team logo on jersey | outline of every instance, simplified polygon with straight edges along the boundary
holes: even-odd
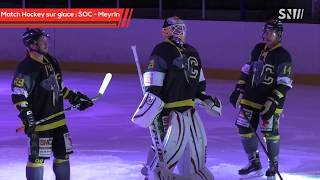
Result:
[[[274,71],[274,66],[269,64],[264,64],[264,62],[260,60],[253,62],[252,67],[253,74],[252,83],[253,85],[257,86],[262,83],[263,84],[269,85],[273,83],[274,79],[273,77]]]
[[[48,91],[52,91],[53,96],[53,100],[55,101],[53,103],[54,105],[56,101],[57,103],[59,98],[60,92],[60,88],[57,80],[55,75],[53,74],[52,73],[49,77],[41,82],[41,86]]]
[[[189,76],[189,78],[193,79],[197,79],[195,78],[197,77],[199,72],[196,68],[198,68],[199,64],[197,59],[195,57],[191,56],[188,59],[188,71],[190,71]]]
[[[274,79],[272,76],[274,73],[274,66],[269,64],[266,64],[264,67],[264,72],[265,76],[263,82],[263,84],[265,84],[269,85],[273,83]]]
[[[191,56],[187,58],[185,57],[183,57],[183,67],[186,80],[189,82],[189,79],[196,79],[199,73],[198,66],[199,66],[199,62],[198,61],[195,57]]]
[[[24,85],[24,79],[22,78],[16,77],[18,78],[15,78],[14,82],[14,86],[19,87],[23,87]]]

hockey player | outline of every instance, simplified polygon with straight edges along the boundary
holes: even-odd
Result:
[[[213,98],[205,93],[206,83],[199,55],[195,48],[185,42],[186,32],[186,27],[183,21],[177,17],[172,17],[165,20],[163,26],[162,31],[165,41],[155,46],[152,52],[145,72],[143,76],[144,87],[146,92],[142,101],[132,119],[133,122],[143,127],[148,127],[157,124],[158,126],[152,129],[153,144],[156,158],[148,158],[147,166],[150,172],[144,173],[147,179],[159,179],[163,180],[172,179],[190,179],[194,180],[201,179],[213,179],[213,176],[207,168],[205,164],[207,143],[205,131],[200,118],[194,107],[196,98],[200,99],[207,108],[207,110],[215,116],[220,116],[221,112],[221,104],[219,99]],[[176,165],[178,166],[179,174],[174,174],[173,171]],[[160,137],[161,141],[159,143],[157,137]]]
[[[54,158],[53,169],[57,180],[70,180],[70,174],[69,154],[73,153],[71,140],[66,123],[63,100],[66,99],[73,105],[79,104],[78,110],[83,110],[93,105],[93,102],[86,96],[79,92],[75,92],[63,86],[62,74],[57,60],[48,53],[48,34],[40,29],[27,29],[23,36],[23,42],[27,50],[26,58],[18,64],[12,83],[12,100],[19,111],[19,116],[24,125],[26,134],[29,138],[29,151],[28,162],[26,168],[26,174],[27,180],[43,180],[43,167],[44,159],[48,159],[53,151]],[[50,119],[42,124],[36,125],[37,121],[44,118]]]
[[[280,138],[279,131],[279,120],[286,97],[287,91],[292,88],[293,77],[291,56],[288,51],[280,43],[282,38],[283,26],[279,20],[269,20],[264,26],[263,32],[262,36],[264,43],[260,43],[255,46],[251,53],[251,61],[242,66],[240,79],[230,97],[230,101],[235,108],[241,107],[236,123],[243,147],[248,156],[249,161],[249,165],[239,170],[239,175],[243,178],[258,176],[263,176],[262,169],[257,149],[258,145],[257,138],[252,130],[256,131],[259,122],[261,130],[265,137],[268,153],[271,159],[269,159],[269,167],[265,175],[270,179],[274,178],[278,168]]]

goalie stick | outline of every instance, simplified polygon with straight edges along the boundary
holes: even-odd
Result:
[[[156,157],[158,157],[160,163],[164,163],[164,154],[161,139],[160,135],[160,131],[158,128],[159,126],[157,121],[158,115],[153,121],[150,126],[149,129],[152,138],[152,142],[154,146],[154,148],[156,152]],[[145,93],[144,89],[142,73],[137,53],[136,46],[131,46],[132,51],[134,56],[135,63],[137,68],[137,70],[139,77],[140,83],[142,90],[143,94]],[[155,160],[155,158],[154,157],[149,168],[153,170],[155,168],[157,164]]]
[[[107,73],[105,76],[103,81],[101,85],[97,95],[92,98],[91,97],[91,101],[96,101],[101,98],[104,94],[112,78],[112,74],[111,73]],[[63,114],[64,112],[65,111],[69,111],[74,109],[80,107],[80,104],[76,104],[64,109],[64,111],[60,112],[55,115],[57,116]],[[55,116],[51,116],[44,118],[40,120],[36,121],[36,125],[38,125],[51,119]],[[24,130],[24,126],[23,126],[16,129],[16,132],[22,132],[20,131]]]

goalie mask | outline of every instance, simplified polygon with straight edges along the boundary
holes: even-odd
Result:
[[[169,38],[179,44],[182,45],[185,43],[186,31],[187,30],[186,27],[185,23],[178,17],[176,16],[168,18],[164,21],[164,23],[162,29],[162,34],[165,38]]]

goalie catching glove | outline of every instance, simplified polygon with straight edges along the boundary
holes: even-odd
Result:
[[[198,98],[200,100],[200,104],[205,107],[208,113],[214,117],[218,117],[221,116],[222,112],[222,106],[221,102],[217,97],[213,98],[205,93],[206,92],[201,92],[201,93]]]

